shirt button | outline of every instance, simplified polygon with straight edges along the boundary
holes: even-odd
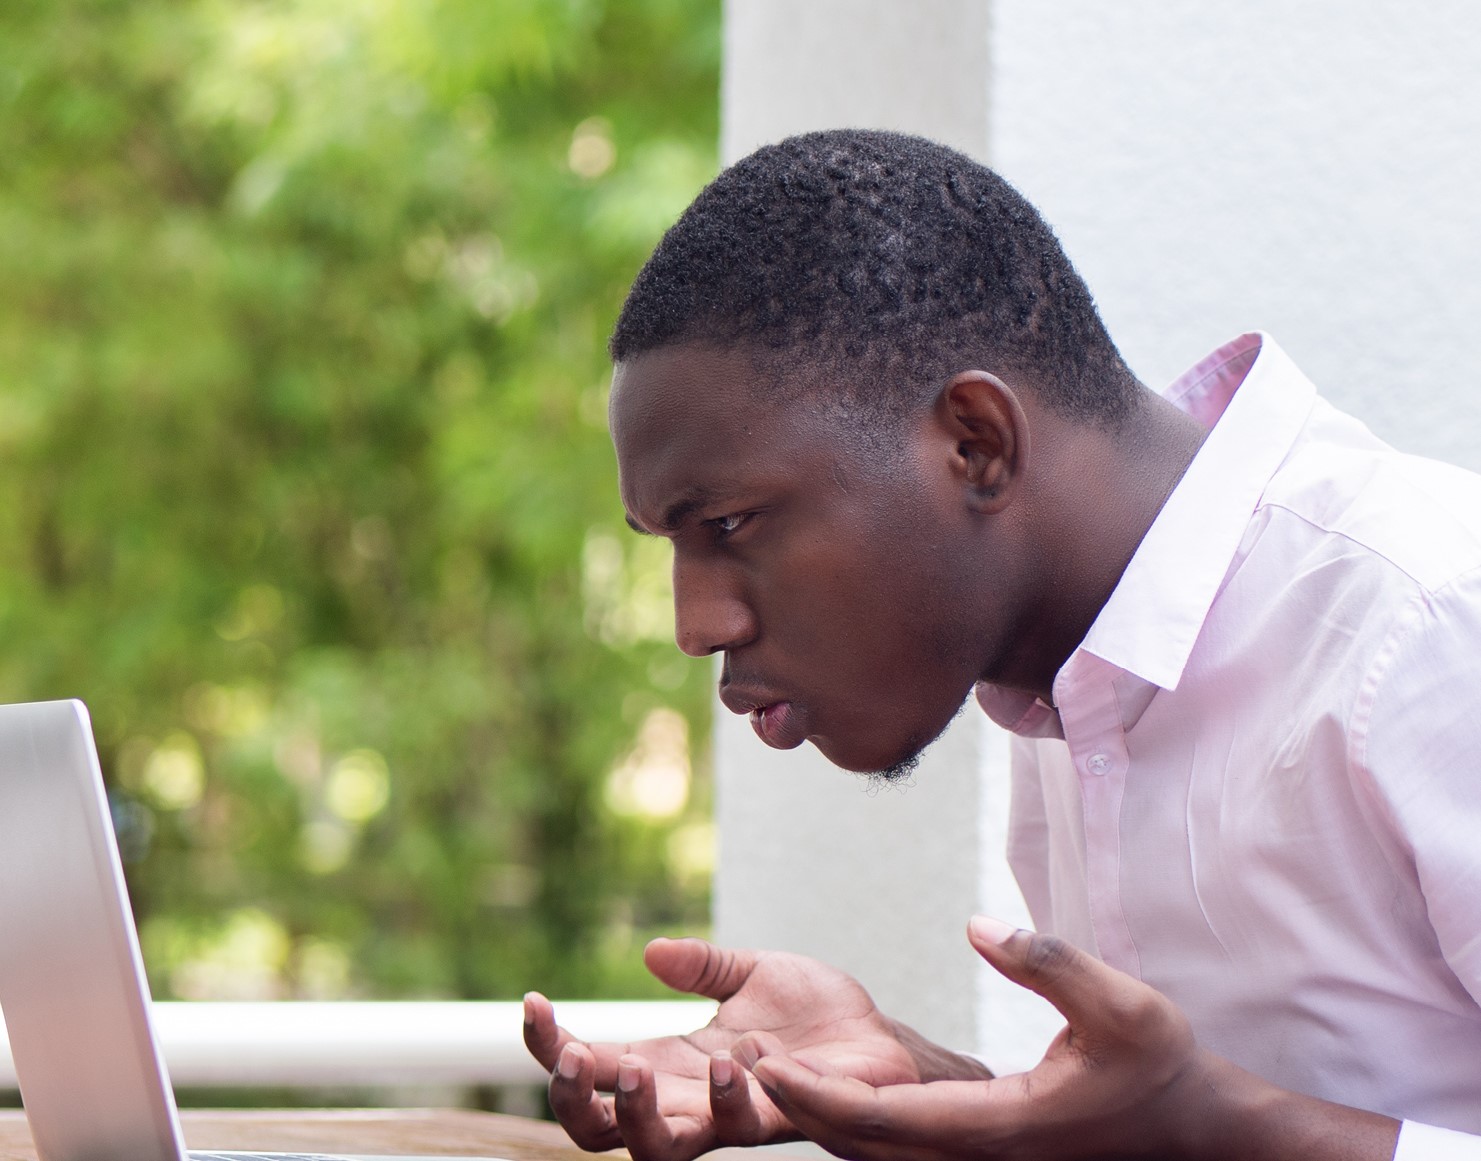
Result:
[[[1109,770],[1111,766],[1111,759],[1103,753],[1095,753],[1087,761],[1087,767],[1090,773],[1097,776],[1104,776]]]

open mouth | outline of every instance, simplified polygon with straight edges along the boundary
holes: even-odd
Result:
[[[779,749],[791,749],[799,745],[806,738],[801,717],[789,701],[780,701],[752,709],[749,714],[751,724],[758,737],[767,745]]]

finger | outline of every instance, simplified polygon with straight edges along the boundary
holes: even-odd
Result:
[[[713,1125],[688,1115],[665,1117],[659,1110],[656,1081],[651,1066],[640,1056],[629,1054],[619,1059],[614,1107],[622,1142],[635,1161],[687,1161],[715,1145]]]
[[[996,1081],[939,1081],[927,1085],[909,1084],[875,1088],[855,1078],[820,1075],[789,1056],[768,1056],[759,1061],[754,1073],[771,1099],[805,1135],[833,1153],[865,1161],[936,1157],[958,1148],[969,1139],[993,1156]]]
[[[705,996],[720,1001],[728,999],[742,987],[755,967],[759,956],[756,952],[721,948],[697,938],[673,939],[659,938],[650,942],[645,949],[644,957],[647,967],[661,981],[678,990]]]
[[[969,924],[969,938],[981,956],[1007,978],[1043,996],[1065,1016],[1077,1038],[1092,1034],[1149,1048],[1162,1036],[1191,1040],[1191,1030],[1174,1005],[1153,988],[1083,952],[1062,939],[1015,928],[999,920],[978,915]]]
[[[604,1098],[595,1089],[595,1059],[587,1047],[573,1040],[565,1045],[558,1056],[549,1084],[549,1100],[553,1114],[575,1143],[587,1151],[602,1151],[618,1147],[623,1141],[610,1098]]]
[[[566,1045],[574,1043],[586,1047],[595,1061],[595,1087],[609,1093],[615,1084],[618,1055],[626,1049],[619,1045],[588,1043],[556,1024],[552,1003],[538,992],[530,992],[524,996],[524,1040],[527,1048],[546,1070],[553,1070]]]
[[[537,991],[525,994],[523,1005],[524,1022],[523,1031],[525,1046],[547,1071],[553,1070],[564,1044],[575,1038],[556,1025],[552,1003]]]
[[[880,1119],[873,1088],[862,1082],[851,1078],[824,1078],[786,1055],[770,1055],[758,1061],[753,1072],[769,1098],[799,1131],[832,1154],[861,1161],[908,1158],[903,1142],[894,1140],[890,1127]]]
[[[732,1055],[748,1069],[752,1069],[758,1059],[770,1055],[785,1055],[787,1050],[782,1041],[775,1034],[764,1031],[753,1031],[745,1034],[736,1040],[731,1049]]]
[[[771,1055],[787,1055],[819,1075],[855,1075],[848,1066],[857,1062],[851,1058],[831,1056],[825,1051],[789,1050],[778,1036],[767,1031],[751,1031],[736,1040],[731,1049],[731,1055],[749,1070],[760,1057]]]
[[[720,1050],[711,1055],[709,1069],[710,1091],[710,1108],[717,1140],[726,1144],[750,1145],[762,1142],[765,1137],[763,1118],[752,1098],[751,1081],[746,1072],[728,1051]]]

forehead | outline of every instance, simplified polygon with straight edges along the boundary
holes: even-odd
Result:
[[[781,390],[745,351],[678,346],[651,352],[616,366],[608,418],[618,461],[622,498],[631,516],[651,531],[667,531],[675,517],[707,505],[742,499],[742,494],[757,487],[807,483],[812,475],[830,471],[830,456],[839,450],[828,417],[804,391]]]

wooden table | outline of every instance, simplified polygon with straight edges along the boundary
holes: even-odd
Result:
[[[415,1154],[496,1157],[517,1161],[575,1161],[594,1157],[573,1145],[557,1125],[531,1119],[466,1110],[182,1111],[180,1115],[188,1148],[207,1150],[314,1151],[373,1154]],[[0,1111],[0,1161],[38,1161],[28,1127],[21,1111],[5,1110]],[[706,1155],[721,1161],[755,1160],[757,1155],[747,1150],[725,1149]],[[623,1150],[594,1156],[620,1161],[628,1156]],[[767,1161],[786,1161],[772,1153]]]

